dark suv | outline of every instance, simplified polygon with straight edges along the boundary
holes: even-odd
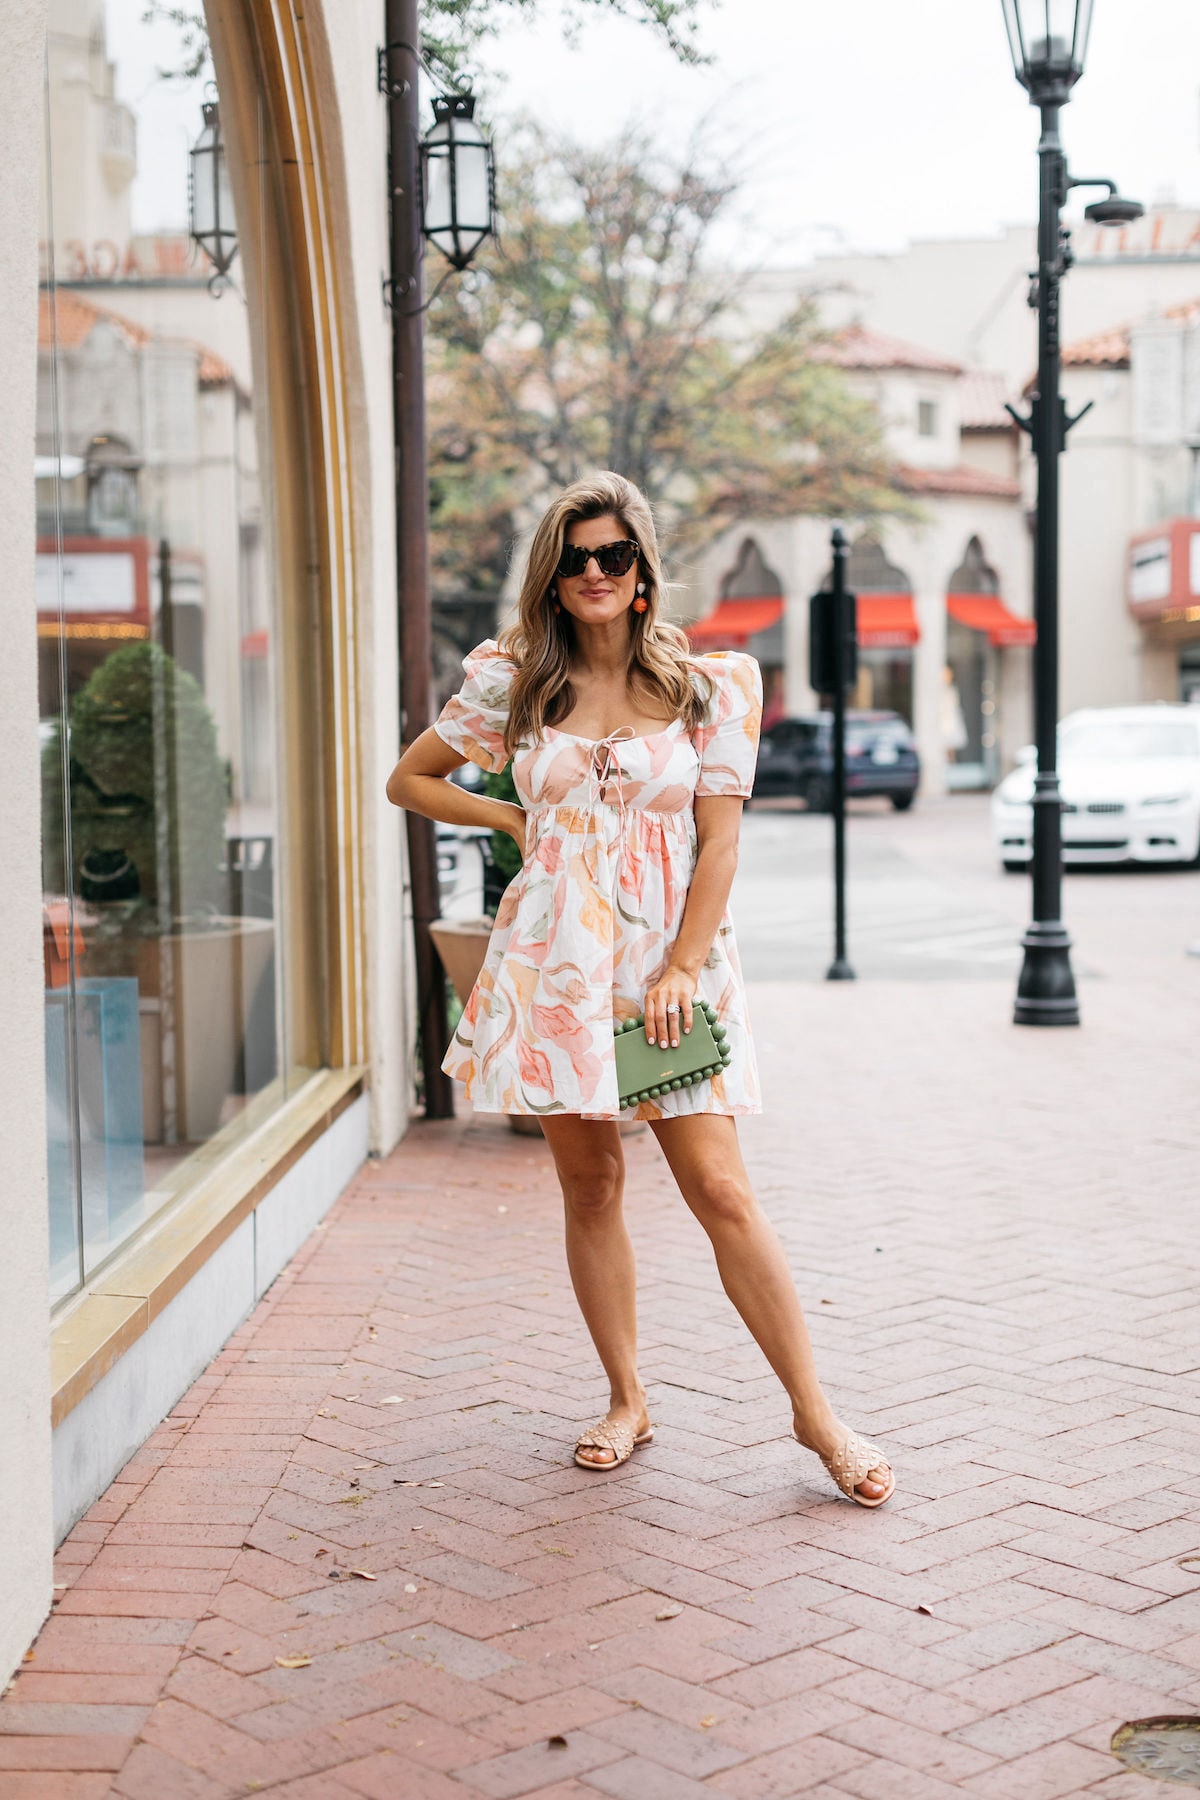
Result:
[[[799,796],[805,800],[809,811],[828,812],[832,803],[833,781],[832,713],[781,719],[762,733],[752,798]],[[898,811],[911,807],[919,785],[920,764],[911,730],[898,714],[882,711],[848,711],[846,717],[846,788],[848,797],[886,796]]]

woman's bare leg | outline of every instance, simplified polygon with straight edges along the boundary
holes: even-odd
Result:
[[[543,1118],[543,1131],[552,1152],[564,1199],[566,1253],[573,1286],[581,1311],[610,1384],[611,1403],[607,1417],[628,1425],[636,1435],[648,1427],[645,1394],[637,1368],[636,1276],[634,1253],[623,1216],[624,1159],[616,1123],[585,1120],[572,1114]],[[616,1461],[612,1450],[594,1447],[579,1454],[599,1466]]]
[[[845,1433],[821,1387],[799,1298],[778,1236],[759,1206],[744,1166],[733,1118],[719,1115],[696,1115],[655,1122],[652,1126],[683,1197],[710,1237],[723,1286],[792,1400],[795,1430],[802,1443],[819,1454],[828,1456]],[[873,1469],[857,1490],[867,1499],[877,1498],[885,1489],[887,1469]]]

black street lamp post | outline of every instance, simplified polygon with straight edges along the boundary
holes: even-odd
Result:
[[[1038,264],[1029,300],[1038,313],[1038,374],[1028,418],[1008,409],[1030,437],[1037,465],[1034,590],[1037,637],[1034,662],[1034,701],[1037,768],[1032,808],[1032,921],[1022,940],[1024,953],[1014,1011],[1016,1024],[1076,1025],[1080,1016],[1070,955],[1070,939],[1062,920],[1061,792],[1057,770],[1058,678],[1059,458],[1069,430],[1088,408],[1069,418],[1060,391],[1060,283],[1072,263],[1068,233],[1061,224],[1061,210],[1072,187],[1104,187],[1109,196],[1086,207],[1084,216],[1099,224],[1122,224],[1142,215],[1141,205],[1117,196],[1115,182],[1070,176],[1059,132],[1059,114],[1083,71],[1093,0],[1001,0],[1016,76],[1041,114]]]

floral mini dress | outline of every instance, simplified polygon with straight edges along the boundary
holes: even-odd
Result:
[[[703,723],[690,732],[681,720],[639,737],[628,726],[596,742],[548,725],[540,742],[519,744],[512,761],[512,775],[528,820],[525,863],[502,897],[485,961],[442,1066],[465,1086],[476,1111],[652,1120],[690,1114],[748,1114],[762,1111],[758,1078],[732,924],[726,913],[697,982],[698,994],[717,1008],[733,1058],[723,1073],[621,1112],[615,1070],[613,1022],[642,1014],[646,992],[663,972],[680,927],[696,859],[695,797],[751,794],[761,716],[761,678],[754,658],[728,651],[695,658],[713,687]],[[488,770],[499,771],[508,759],[503,745],[514,666],[492,639],[466,657],[464,686],[444,707],[434,727],[450,748]]]

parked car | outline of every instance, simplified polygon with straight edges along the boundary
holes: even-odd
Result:
[[[810,811],[827,812],[832,805],[833,783],[832,712],[780,719],[762,733],[752,798],[795,795],[804,799]],[[846,719],[846,795],[856,797],[884,796],[900,811],[911,807],[919,786],[920,763],[910,726],[895,712],[851,710]]]
[[[1058,759],[1063,801],[1062,833],[1064,863],[1077,866],[1110,863],[1188,863],[1200,860],[1200,705],[1162,704],[1082,710],[1064,718],[1059,727]],[[1019,870],[1031,862],[1032,803],[1036,755],[1031,747],[1020,753],[1018,767],[1003,780],[992,797],[992,820],[998,850],[1005,869]]]

